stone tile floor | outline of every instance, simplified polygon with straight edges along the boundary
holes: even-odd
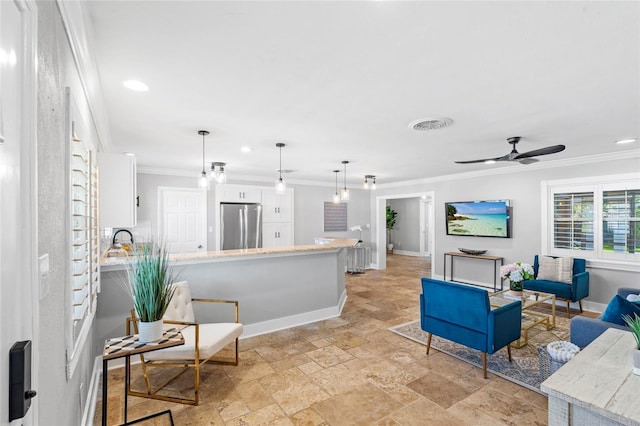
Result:
[[[347,275],[347,301],[341,317],[247,339],[240,340],[240,366],[205,366],[201,377],[200,405],[196,407],[133,397],[129,398],[129,420],[170,408],[177,425],[486,425],[516,424],[521,425],[547,425],[547,398],[489,373],[489,379],[483,379],[481,370],[437,351],[427,356],[423,346],[388,331],[388,327],[418,319],[419,313],[420,276],[431,276],[430,264],[421,258],[396,255],[388,256],[387,270],[381,271],[369,270],[360,275]],[[108,424],[122,423],[123,370],[110,371]],[[142,423],[157,425],[169,424],[167,416]],[[100,424],[101,404],[99,400],[96,409],[95,424]],[[193,381],[193,377],[182,377],[176,387]]]

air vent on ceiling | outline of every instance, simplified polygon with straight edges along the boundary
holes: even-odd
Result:
[[[454,120],[446,117],[438,117],[436,118],[427,118],[416,120],[409,124],[409,127],[414,130],[418,131],[435,130],[450,126]]]

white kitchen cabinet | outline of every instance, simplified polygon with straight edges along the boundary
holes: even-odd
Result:
[[[231,185],[225,184],[223,185],[217,185],[216,188],[218,202],[228,202],[251,203],[262,203],[262,192],[259,187],[255,187],[240,185]]]
[[[120,154],[98,153],[98,164],[100,172],[99,189],[100,199],[99,208],[100,228],[127,228],[136,226],[137,218],[136,198],[137,194],[136,183],[136,161],[135,157]]]
[[[290,222],[292,217],[293,205],[293,189],[287,189],[286,193],[282,194],[276,193],[275,189],[266,189],[262,191],[263,219],[264,222]]]
[[[285,223],[267,222],[263,224],[263,247],[267,248],[270,247],[281,247],[293,245],[291,227],[291,222]]]

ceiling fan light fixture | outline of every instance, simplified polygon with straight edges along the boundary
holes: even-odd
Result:
[[[409,126],[412,130],[421,131],[436,130],[444,128],[452,125],[453,121],[451,118],[445,117],[431,117],[429,118],[424,118],[416,120],[410,123]]]

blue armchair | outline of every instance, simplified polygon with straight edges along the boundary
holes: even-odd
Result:
[[[580,313],[583,311],[581,300],[589,295],[589,274],[586,270],[586,259],[573,258],[573,275],[571,284],[554,281],[537,279],[539,268],[538,254],[534,258],[533,270],[534,269],[534,280],[527,280],[523,282],[523,288],[527,290],[555,294],[557,299],[566,300],[567,313],[567,317],[570,318],[570,302],[579,302]]]
[[[570,341],[579,347],[584,348],[609,328],[614,328],[629,331],[627,326],[611,322],[603,321],[601,317],[595,318],[581,316],[572,317],[570,324]],[[617,294],[625,298],[630,294],[636,294],[640,293],[640,289],[634,288],[619,288]]]
[[[427,352],[428,355],[433,334],[448,340],[473,348],[482,352],[483,375],[487,379],[486,360],[487,353],[492,354],[506,345],[510,362],[511,360],[510,343],[520,338],[521,334],[521,302],[517,300],[504,306],[495,309],[491,309],[487,290],[455,283],[426,278],[422,278],[422,286],[423,292],[420,296],[421,322],[421,328],[428,333]]]

